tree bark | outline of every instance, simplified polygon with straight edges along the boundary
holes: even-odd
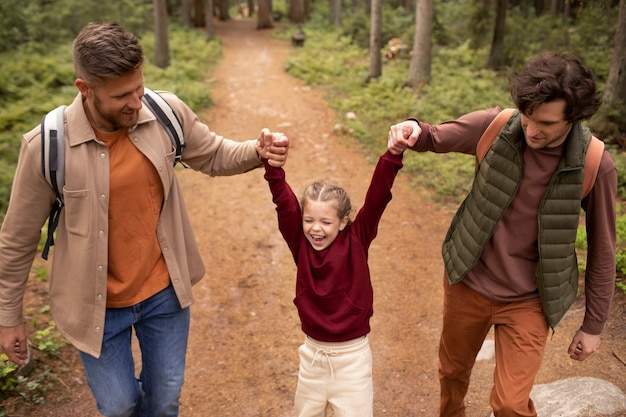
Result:
[[[419,90],[430,81],[431,73],[432,55],[431,57],[432,42],[431,44],[434,12],[434,0],[416,0],[415,19],[416,28],[414,37],[413,54],[410,61],[409,69],[405,85],[417,90]]]
[[[331,14],[333,21],[333,25],[337,28],[341,28],[341,23],[342,15],[341,17],[342,9],[342,0],[331,0],[330,2],[331,10]]]
[[[622,148],[626,148],[626,30],[626,0],[620,0],[619,9],[613,49],[605,90],[603,94],[603,103],[596,117],[591,125],[592,129],[603,135],[614,135],[617,141]]]
[[[288,17],[291,23],[302,23],[304,20],[304,16],[302,8],[301,0],[289,0],[289,8]]]
[[[272,28],[273,26],[271,15],[271,5],[270,0],[258,0],[257,28],[257,29],[261,29]]]
[[[166,68],[170,62],[170,57],[167,22],[167,7],[166,0],[153,0],[155,24],[155,45],[154,64],[159,68]]]
[[[191,0],[181,0],[181,18],[182,24],[183,26],[188,28],[192,27],[191,18]]]
[[[496,18],[490,54],[486,65],[488,69],[499,70],[504,66],[504,45],[505,27],[506,15],[508,4],[508,0],[497,0]]]
[[[192,19],[192,23],[194,27],[203,27],[205,24],[204,12],[205,14],[204,5],[204,0],[192,0],[192,8],[193,12]],[[210,11],[213,12],[213,10]]]
[[[230,20],[229,9],[229,0],[218,0],[218,13],[219,13],[218,17],[220,21],[225,21]]]
[[[370,56],[368,75],[366,81],[370,81],[371,79],[380,77],[382,74],[382,60],[381,56],[382,42],[381,36],[382,32],[382,0],[371,0],[370,36],[369,54]]]
[[[214,11],[214,0],[204,0],[204,10],[205,28],[207,35],[207,39],[210,40],[214,39],[216,35],[216,31],[215,26],[213,9]]]
[[[305,20],[311,19],[310,18],[311,11],[310,8],[310,0],[304,0],[303,3],[303,12]]]

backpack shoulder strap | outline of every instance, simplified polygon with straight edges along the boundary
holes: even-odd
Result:
[[[176,156],[174,164],[181,162],[182,156],[182,150],[184,149],[185,145],[182,126],[177,116],[169,104],[157,93],[149,89],[144,87],[144,95],[142,99],[143,102],[152,112],[165,129],[171,139],[172,145],[176,151]]]
[[[583,192],[583,198],[587,196],[595,183],[604,148],[604,142],[594,136],[593,135],[586,153],[584,169]],[[479,140],[476,153],[477,163],[477,167],[481,162],[502,128],[511,117],[515,109],[513,108],[508,108],[501,111],[489,125]]]
[[[604,142],[594,136],[593,135],[588,146],[585,158],[583,188],[583,198],[588,195],[595,182],[604,150]]]
[[[498,135],[500,131],[506,123],[511,117],[516,108],[506,108],[499,112],[492,122],[490,123],[478,142],[476,151],[477,167],[481,162]]]
[[[64,201],[62,192],[64,184],[64,165],[65,157],[64,153],[65,149],[64,142],[64,111],[66,106],[59,106],[43,117],[41,124],[42,171],[44,176],[53,189],[56,195],[56,199],[51,209],[48,225],[48,233],[45,245],[42,253],[42,257],[47,260],[50,246],[54,245],[54,232],[58,224],[60,212],[64,204]]]

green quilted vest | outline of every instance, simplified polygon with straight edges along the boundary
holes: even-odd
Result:
[[[578,286],[578,270],[575,249],[575,242],[581,206],[584,161],[587,147],[591,138],[589,130],[576,122],[568,135],[564,154],[542,198],[538,214],[538,244],[539,260],[535,274],[535,278],[544,313],[553,329],[576,298]],[[476,264],[497,223],[516,194],[522,174],[522,154],[525,144],[519,113],[515,113],[503,128],[487,153],[476,174],[472,188],[454,216],[443,245],[442,252],[445,267],[450,284],[460,282]]]

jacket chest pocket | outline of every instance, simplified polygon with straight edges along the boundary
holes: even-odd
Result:
[[[83,237],[87,237],[89,230],[89,221],[91,214],[91,210],[89,202],[89,190],[78,190],[72,191],[65,189],[63,191],[65,205],[62,210],[64,211],[65,229],[71,234]]]

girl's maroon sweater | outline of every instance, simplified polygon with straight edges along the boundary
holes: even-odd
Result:
[[[377,233],[379,221],[388,203],[392,199],[391,189],[397,173],[402,166],[402,155],[394,155],[387,152],[380,157],[372,178],[364,203],[353,221],[345,227],[329,247],[321,251],[315,250],[306,239],[302,226],[302,214],[298,199],[286,181],[284,169],[272,167],[264,159],[265,177],[269,184],[278,215],[279,228],[294,258],[297,268],[296,295],[294,300],[302,325],[303,332],[314,339],[329,342],[347,341],[368,334],[370,330],[369,320],[373,313],[373,292],[368,264],[368,250]]]

